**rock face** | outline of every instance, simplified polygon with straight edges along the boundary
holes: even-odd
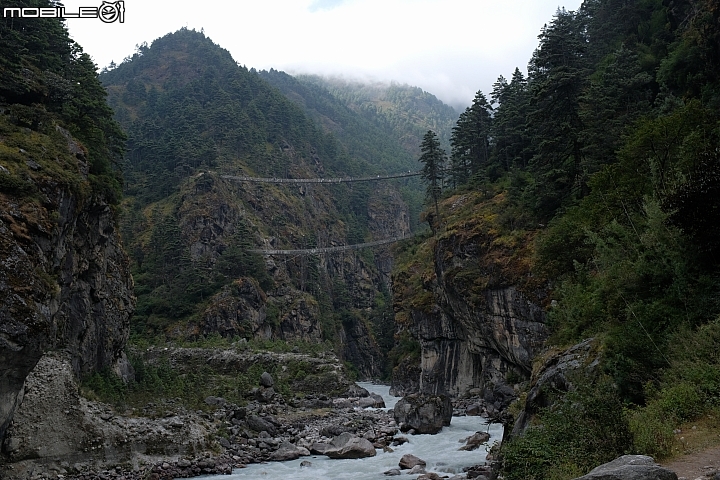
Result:
[[[677,475],[673,471],[666,469],[655,463],[652,457],[640,455],[625,455],[608,463],[598,466],[586,475],[585,475],[574,480],[677,480]]]
[[[439,287],[443,299],[448,303],[435,307],[430,314],[418,311],[412,312],[412,317],[418,333],[422,349],[419,388],[422,393],[461,395],[473,388],[480,388],[484,391],[505,383],[510,372],[518,370],[529,375],[533,356],[546,336],[543,312],[531,303],[514,287],[485,291],[484,312],[476,312],[462,297],[453,295],[447,284],[443,283]]]
[[[570,374],[582,371],[586,376],[591,374],[599,363],[599,359],[593,354],[594,339],[588,339],[563,351],[549,357],[544,364],[531,379],[530,389],[526,399],[524,408],[520,413],[515,422],[512,429],[505,432],[505,438],[512,438],[522,435],[530,424],[535,415],[543,408],[550,406],[552,399],[547,396],[547,392],[566,392],[572,387],[568,378]]]
[[[442,203],[447,225],[442,233],[416,249],[415,257],[404,270],[396,272],[393,280],[396,320],[400,327],[418,342],[421,350],[417,391],[423,393],[462,396],[475,389],[498,408],[505,408],[513,398],[513,383],[529,377],[533,359],[543,345],[548,333],[540,301],[545,294],[544,286],[532,276],[527,258],[531,255],[531,236],[513,240],[499,237],[498,226],[493,219],[503,203],[502,195],[490,200],[485,200],[479,192],[453,196]],[[401,372],[393,375],[394,390],[407,392],[415,385]]]
[[[419,434],[434,434],[439,432],[443,426],[449,426],[452,415],[452,405],[449,397],[444,395],[433,395],[411,394],[398,401],[394,408],[393,413],[395,419],[402,431],[407,431],[412,429]]]
[[[115,212],[102,198],[81,196],[68,185],[56,180],[49,174],[32,183],[43,200],[37,201],[8,193],[0,193],[0,440],[4,437],[13,413],[22,400],[24,380],[45,352],[61,349],[69,353],[68,359],[75,375],[85,374],[113,366],[120,358],[129,333],[129,319],[135,303],[128,259],[122,248],[116,225]],[[76,161],[78,174],[88,188],[88,166],[83,148],[64,130],[57,129],[67,143],[68,154]]]
[[[175,455],[192,453],[209,447],[209,429],[197,422],[178,416],[168,417],[153,421],[146,418],[116,416],[108,406],[91,402],[81,396],[74,375],[69,355],[65,353],[49,353],[42,357],[27,378],[24,399],[16,411],[5,442],[5,453],[8,460],[14,463],[16,470],[21,470],[23,461],[44,463],[60,460],[72,464],[78,462],[125,462],[135,454]]]
[[[264,337],[268,334],[264,330],[265,321],[267,316],[265,303],[267,299],[265,294],[253,278],[243,277],[236,280],[231,284],[225,287],[213,297],[210,304],[203,314],[202,332],[205,334],[218,333],[222,336],[231,337],[235,336],[250,337]]]
[[[319,343],[325,338],[337,336],[341,357],[356,366],[363,378],[380,377],[383,372],[383,355],[368,325],[368,314],[375,307],[376,296],[389,289],[392,258],[387,248],[378,249],[373,260],[356,252],[298,258],[265,257],[256,268],[261,269],[263,263],[268,277],[259,283],[251,275],[258,277],[259,273],[246,271],[211,297],[198,320],[171,330],[180,337],[217,334],[227,338],[238,337],[249,339],[296,341]],[[296,191],[289,187],[265,188],[257,184],[236,184],[209,171],[193,177],[182,189],[176,215],[165,220],[179,225],[180,248],[188,252],[192,263],[208,270],[238,268],[238,262],[228,266],[226,258],[229,252],[253,248],[307,248],[311,246],[331,247],[348,244],[347,231],[334,204],[333,193],[324,185],[315,185]],[[408,209],[399,194],[391,187],[383,186],[372,194],[367,206],[368,230],[377,239],[401,236],[409,233]],[[328,285],[347,291],[347,303],[341,308],[354,313],[346,315],[331,332],[327,320],[332,308],[318,293]],[[289,145],[286,153],[295,165],[293,175],[309,177],[321,176]],[[132,245],[131,251],[144,251],[146,244]]]

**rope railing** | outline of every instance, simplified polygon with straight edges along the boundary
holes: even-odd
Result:
[[[261,183],[276,183],[299,184],[309,183],[330,184],[357,182],[377,181],[389,179],[409,177],[420,175],[420,172],[405,172],[405,173],[386,175],[381,175],[361,177],[320,178],[300,178],[296,179],[271,177],[273,178],[226,175],[221,175],[221,178],[237,181]]]

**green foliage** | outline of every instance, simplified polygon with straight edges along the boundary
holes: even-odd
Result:
[[[433,131],[428,130],[423,138],[423,141],[420,147],[422,153],[419,160],[423,165],[421,176],[427,186],[427,198],[432,200],[435,208],[436,216],[436,222],[439,222],[439,213],[438,200],[442,191],[443,181],[445,174],[444,170],[446,159],[446,153],[441,147],[436,135]],[[432,229],[438,228],[430,222]]]
[[[451,139],[452,148],[450,172],[452,184],[458,186],[466,183],[472,178],[488,177],[489,170],[491,170],[490,159],[490,139],[492,128],[492,108],[481,91],[478,91],[471,107],[469,107],[461,114],[453,131]]]
[[[86,147],[90,171],[90,183],[94,194],[103,197],[112,204],[120,203],[122,179],[117,168],[124,151],[125,136],[112,117],[113,113],[106,101],[106,92],[99,81],[96,68],[89,56],[70,38],[62,20],[54,18],[16,18],[6,17],[0,23],[0,36],[3,40],[0,50],[0,103],[8,106],[16,124],[37,131],[50,134],[56,124],[62,125]],[[15,3],[13,7],[28,8],[43,8],[54,6],[52,2],[45,0],[24,0]],[[14,185],[17,194],[20,185]]]
[[[685,422],[693,420],[710,410],[720,405],[720,354],[717,346],[720,341],[720,320],[716,320],[693,330],[685,326],[672,336],[668,354],[672,359],[671,365],[663,373],[659,382],[650,382],[646,384],[647,404],[632,411],[630,424],[635,440],[636,450],[640,453],[662,458],[671,454],[674,438],[673,430]]]
[[[501,452],[503,477],[509,480],[548,480],[576,478],[598,465],[632,451],[632,438],[619,395],[609,379],[604,378],[591,385],[581,383],[564,398],[539,414],[541,425],[531,427],[526,434],[503,445]]]

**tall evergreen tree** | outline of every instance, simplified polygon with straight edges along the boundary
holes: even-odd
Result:
[[[456,125],[453,129],[451,139],[452,148],[450,173],[452,181],[455,186],[467,183],[473,177],[477,178],[486,174],[489,166],[490,152],[490,134],[492,115],[492,107],[482,92],[478,91],[471,106],[466,109],[460,116]]]
[[[563,9],[558,10],[552,22],[541,31],[539,47],[534,53],[529,65],[529,87],[532,95],[529,118],[535,151],[530,167],[536,184],[531,194],[536,213],[542,217],[550,217],[573,196],[582,195],[583,185],[579,183],[583,151],[580,136],[583,126],[579,111],[579,100],[586,78],[585,56],[587,47],[584,35],[585,25],[583,17]]]
[[[433,131],[429,130],[424,136],[423,141],[420,147],[421,153],[419,160],[423,165],[421,176],[427,184],[427,197],[433,201],[435,210],[436,219],[439,223],[439,211],[438,200],[441,194],[444,175],[444,168],[446,160],[446,152],[441,148],[439,140],[436,134]],[[435,229],[432,222],[429,222],[431,228]]]
[[[499,104],[496,108],[492,123],[491,134],[494,146],[493,151],[493,162],[499,164],[504,170],[509,171],[513,168],[525,168],[531,155],[530,142],[526,132],[526,125],[529,102],[529,95],[527,81],[520,70],[516,68],[509,83],[501,76],[495,84],[491,97],[493,104]]]

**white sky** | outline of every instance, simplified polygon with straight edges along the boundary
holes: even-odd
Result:
[[[97,19],[68,19],[66,23],[71,35],[102,69],[113,60],[118,63],[135,51],[135,45],[148,42],[183,27],[204,31],[215,43],[228,50],[238,63],[261,70],[273,68],[291,73],[311,73],[343,76],[349,79],[392,81],[418,86],[457,108],[469,105],[477,89],[489,94],[499,74],[509,78],[516,66],[524,72],[538,41],[537,37],[543,25],[551,20],[558,7],[577,10],[582,0],[225,0],[125,0],[125,23],[106,24]],[[79,7],[100,6],[102,0],[63,0],[67,12],[77,12]]]

